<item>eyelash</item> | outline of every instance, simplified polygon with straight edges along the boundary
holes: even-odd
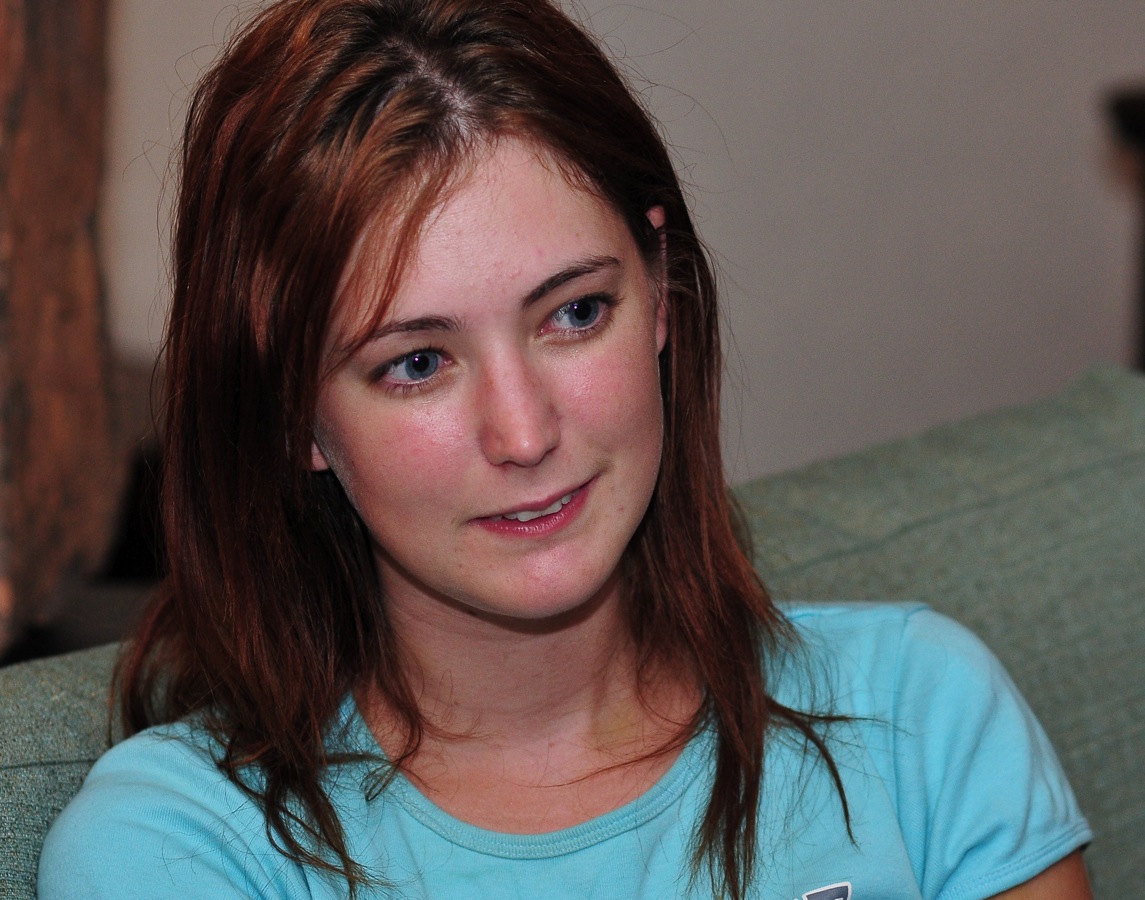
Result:
[[[550,322],[560,314],[576,304],[590,302],[598,303],[600,307],[598,315],[594,321],[582,327],[576,327],[564,329],[556,329],[556,333],[563,333],[568,335],[570,340],[578,340],[596,333],[610,323],[617,300],[615,296],[602,292],[598,292],[575,298],[563,304],[552,313],[547,321]]]
[[[402,396],[407,396],[422,390],[433,382],[436,372],[425,379],[413,381],[390,382],[384,383],[386,375],[409,359],[418,355],[431,353],[439,356],[444,360],[448,357],[444,348],[437,346],[424,346],[399,356],[383,364],[376,369],[373,378],[375,382],[383,383],[386,392]]]
[[[616,297],[610,294],[599,292],[578,297],[559,306],[545,322],[550,322],[560,313],[579,303],[596,302],[601,306],[597,317],[590,324],[580,327],[555,329],[555,333],[562,335],[561,340],[580,340],[596,334],[608,326],[611,322],[613,311],[618,301]],[[376,369],[372,380],[383,383],[387,374],[411,358],[423,354],[431,353],[442,357],[443,361],[449,359],[446,351],[438,346],[427,345],[401,355],[383,364]],[[436,371],[425,379],[384,383],[386,392],[399,396],[404,397],[425,389],[435,382]]]

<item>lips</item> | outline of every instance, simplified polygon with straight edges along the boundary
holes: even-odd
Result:
[[[575,491],[573,491],[560,497],[542,509],[536,510],[522,510],[501,515],[490,517],[494,521],[506,519],[525,523],[541,517],[555,514],[572,501]]]
[[[517,534],[538,535],[562,527],[579,514],[591,486],[596,481],[595,476],[587,481],[572,488],[565,488],[561,494],[554,494],[532,501],[526,501],[495,514],[476,519],[474,523],[503,534]]]

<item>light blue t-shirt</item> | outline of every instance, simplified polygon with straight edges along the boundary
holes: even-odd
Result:
[[[899,898],[984,898],[1024,882],[1092,838],[1042,729],[993,655],[963,627],[919,605],[813,605],[788,609],[804,642],[800,653],[773,665],[772,693],[789,706],[827,708],[854,718],[834,731],[831,746],[850,803],[854,840],[848,837],[837,793],[821,761],[790,734],[776,731],[768,746],[760,812],[757,873],[752,896],[765,900],[895,900]],[[362,896],[416,898],[625,898],[710,897],[708,878],[689,879],[689,848],[710,790],[714,739],[706,730],[691,740],[673,766],[650,791],[612,813],[563,831],[534,835],[499,834],[468,825],[439,810],[400,775],[377,797],[365,789],[367,766],[347,764],[331,774],[329,788],[353,857],[389,884]],[[151,729],[116,746],[94,766],[79,794],[52,828],[41,856],[40,898],[342,898],[345,882],[295,864],[272,847],[259,808],[216,769],[205,734],[181,723]],[[344,706],[346,741],[375,754],[380,751],[352,701]]]

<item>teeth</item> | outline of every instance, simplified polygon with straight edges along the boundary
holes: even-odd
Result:
[[[531,521],[540,517],[554,514],[571,501],[573,494],[571,493],[560,498],[547,508],[537,511],[522,511],[514,513],[510,513],[498,518],[504,518],[519,521],[523,523]]]

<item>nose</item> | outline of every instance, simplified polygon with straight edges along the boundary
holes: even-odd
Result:
[[[559,420],[551,392],[540,372],[525,357],[504,361],[482,379],[478,404],[480,420],[479,432],[482,451],[489,462],[495,465],[510,464],[525,467],[537,466],[560,442]]]

